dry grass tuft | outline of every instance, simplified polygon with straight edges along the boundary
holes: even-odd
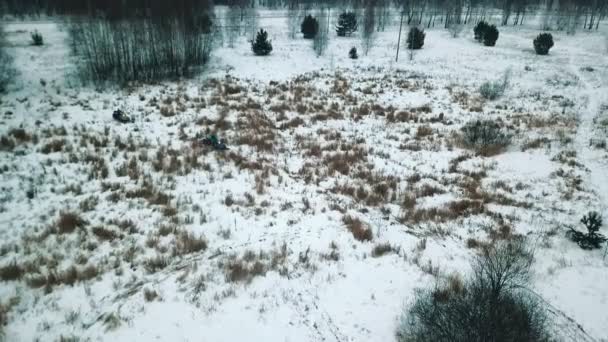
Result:
[[[62,211],[55,225],[56,230],[57,228],[57,233],[62,234],[68,234],[74,232],[78,228],[82,228],[87,223],[79,214],[74,212]]]
[[[110,229],[108,229],[102,226],[96,226],[91,229],[91,230],[94,235],[99,239],[103,241],[111,241],[115,240],[118,236],[118,234],[114,231]]]
[[[362,242],[367,241],[371,241],[373,238],[373,234],[371,228],[369,227],[359,219],[346,214],[342,219],[343,223],[345,224],[347,228],[353,235],[355,239]]]
[[[144,261],[144,267],[147,272],[151,274],[155,273],[167,267],[170,263],[169,258],[166,257],[161,255],[157,255],[154,257],[149,258]]]
[[[48,154],[56,152],[62,152],[66,144],[66,140],[65,139],[61,139],[57,138],[59,139],[54,139],[47,143],[43,145],[40,151],[44,154]]]
[[[21,265],[20,265],[16,263],[18,262],[14,261],[4,266],[0,266],[0,280],[4,281],[8,281],[19,280],[24,276],[25,271]]]
[[[181,256],[202,251],[204,251],[208,246],[207,240],[202,236],[196,236],[191,232],[181,230],[176,235],[174,249],[173,254],[177,256]]]
[[[73,285],[78,282],[84,282],[95,278],[100,274],[100,270],[95,265],[89,265],[83,268],[79,268],[73,265],[63,271],[59,272],[51,270],[46,274],[38,273],[30,275],[26,277],[26,283],[33,288],[39,288],[44,287],[48,293],[54,286],[62,285]]]
[[[144,297],[144,300],[147,302],[151,302],[158,298],[159,296],[157,292],[155,290],[151,289],[145,288],[143,293]]]
[[[374,246],[372,250],[372,257],[380,257],[389,253],[393,253],[397,254],[399,253],[399,249],[398,247],[394,247],[389,243],[379,243]]]

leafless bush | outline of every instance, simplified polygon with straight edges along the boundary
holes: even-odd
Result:
[[[144,261],[144,267],[148,273],[155,273],[165,268],[169,265],[170,262],[168,258],[164,256],[160,255],[156,255],[155,257],[152,257]]]
[[[0,267],[0,280],[4,281],[8,281],[17,280],[21,279],[25,272],[22,266],[20,265],[14,260],[6,265]]]
[[[17,305],[19,302],[19,297],[13,297],[8,300],[5,303],[3,298],[0,302],[0,341],[3,341],[4,335],[4,328],[8,322],[8,315],[11,310],[13,306]]]
[[[448,30],[453,38],[457,38],[463,30],[465,25],[461,24],[452,23],[448,25]]]
[[[86,222],[78,213],[66,211],[61,211],[55,226],[57,233],[62,234],[68,234],[74,232],[76,228],[83,228]]]
[[[530,294],[526,289],[532,257],[523,240],[517,240],[503,243],[485,250],[473,263],[473,273],[465,283],[453,277],[443,284],[439,284],[430,290],[418,290],[413,305],[407,309],[398,328],[397,337],[399,341],[514,341],[549,341],[546,313],[538,299]]]
[[[249,282],[257,276],[261,276],[266,275],[267,269],[266,265],[259,260],[248,260],[245,256],[242,258],[236,258],[228,262],[226,266],[226,280],[229,282]]]
[[[176,235],[174,251],[174,255],[182,256],[183,255],[194,253],[205,250],[207,247],[207,242],[205,238],[201,236],[196,236],[192,233],[187,231],[179,231]]]
[[[359,219],[355,217],[349,215],[345,215],[342,219],[343,222],[356,240],[364,242],[365,241],[371,241],[373,238],[372,229],[369,227]]]
[[[66,140],[61,138],[57,138],[50,141],[43,145],[41,149],[41,153],[46,154],[57,152],[61,152],[64,148],[66,144]]]
[[[50,291],[54,286],[63,285],[73,285],[78,282],[82,282],[90,280],[97,277],[101,271],[96,266],[92,265],[85,266],[84,268],[80,268],[73,265],[62,271],[59,271],[51,269],[46,273],[36,273],[27,275],[25,278],[27,285],[33,288],[45,287],[46,291]]]
[[[144,300],[147,302],[151,302],[158,298],[159,296],[157,292],[153,289],[145,288],[143,293],[144,297]]]
[[[96,226],[91,229],[91,230],[94,235],[98,238],[103,241],[111,241],[117,238],[118,234],[114,231],[110,229],[106,228],[102,226]]]
[[[511,137],[501,129],[500,125],[496,122],[491,120],[478,120],[474,121],[470,121],[464,126],[462,128],[464,144],[468,147],[476,150],[483,155],[493,155],[505,149],[511,142]]]

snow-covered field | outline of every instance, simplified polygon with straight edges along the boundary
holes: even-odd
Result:
[[[217,47],[207,71],[195,79],[116,90],[80,86],[70,76],[74,71],[65,32],[54,22],[13,22],[5,26],[20,76],[10,92],[0,98],[0,210],[0,304],[10,308],[4,334],[7,341],[52,341],[69,338],[100,341],[393,341],[399,317],[417,288],[432,286],[437,279],[455,273],[465,276],[478,245],[523,234],[536,249],[532,288],[548,302],[558,341],[608,341],[608,257],[605,250],[584,251],[564,237],[568,226],[576,226],[587,211],[596,210],[608,217],[608,151],[597,142],[605,141],[608,127],[608,61],[603,33],[554,34],[555,45],[549,56],[536,56],[532,47],[536,27],[503,27],[496,48],[487,48],[474,41],[468,28],[457,39],[441,28],[428,30],[424,47],[411,58],[405,51],[395,63],[398,25],[381,32],[368,56],[363,56],[359,38],[331,38],[326,55],[317,58],[309,41],[288,39],[283,18],[261,18],[258,24],[268,30],[275,49],[269,57],[254,57],[242,36],[235,48]],[[493,119],[512,136],[512,144],[499,153],[484,156],[462,146],[460,135],[463,124],[478,118]],[[491,102],[482,98],[478,89],[483,82],[499,80],[508,69],[512,77],[505,95]],[[211,131],[226,139],[231,150],[217,153],[197,142]],[[134,124],[118,125],[110,115],[115,108],[126,108],[136,119]],[[29,32],[38,29],[45,37],[44,47],[29,46]],[[357,60],[347,59],[350,46],[357,46],[362,56]]]

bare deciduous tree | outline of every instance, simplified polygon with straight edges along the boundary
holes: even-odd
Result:
[[[376,0],[366,0],[364,9],[363,22],[363,27],[361,36],[362,42],[362,46],[364,50],[365,55],[367,56],[373,45],[375,37],[375,17],[376,19],[375,10]]]

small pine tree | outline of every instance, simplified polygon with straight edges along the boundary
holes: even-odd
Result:
[[[408,34],[407,41],[407,45],[408,49],[414,50],[421,49],[424,44],[425,36],[425,32],[417,27],[412,27],[409,32]]]
[[[546,55],[548,54],[550,49],[553,47],[554,43],[552,35],[549,33],[541,33],[534,39],[533,43],[536,54],[541,55]]]
[[[474,27],[474,37],[476,41],[482,42],[484,38],[484,34],[489,26],[486,22],[482,20]]]
[[[44,41],[43,36],[37,31],[33,31],[35,32],[31,33],[31,37],[32,45],[36,46],[40,46],[44,45]]]
[[[589,235],[596,235],[602,225],[603,224],[601,215],[597,212],[593,211],[591,211],[581,219],[581,223],[583,223],[587,229]]]
[[[356,47],[352,47],[349,52],[349,58],[354,59],[358,59],[358,55]]]
[[[256,35],[256,40],[251,41],[252,49],[255,55],[260,56],[264,56],[268,55],[272,52],[273,48],[270,40],[268,40],[268,35],[266,31],[262,29]]]
[[[337,35],[341,37],[348,36],[352,35],[353,32],[357,31],[358,25],[356,16],[354,12],[344,12],[339,15],[338,22],[336,25],[336,29]]]
[[[579,244],[580,247],[584,249],[593,249],[600,248],[602,243],[608,239],[601,234],[599,234],[599,230],[603,224],[601,215],[597,212],[591,211],[581,219],[581,223],[587,228],[587,235],[572,228],[567,232],[568,237],[573,241]]]
[[[313,39],[317,35],[319,28],[319,24],[317,20],[311,15],[307,15],[301,25],[301,31],[303,34],[305,39]]]
[[[495,46],[497,40],[499,36],[499,32],[496,26],[494,25],[489,25],[483,34],[483,42],[485,46]]]

